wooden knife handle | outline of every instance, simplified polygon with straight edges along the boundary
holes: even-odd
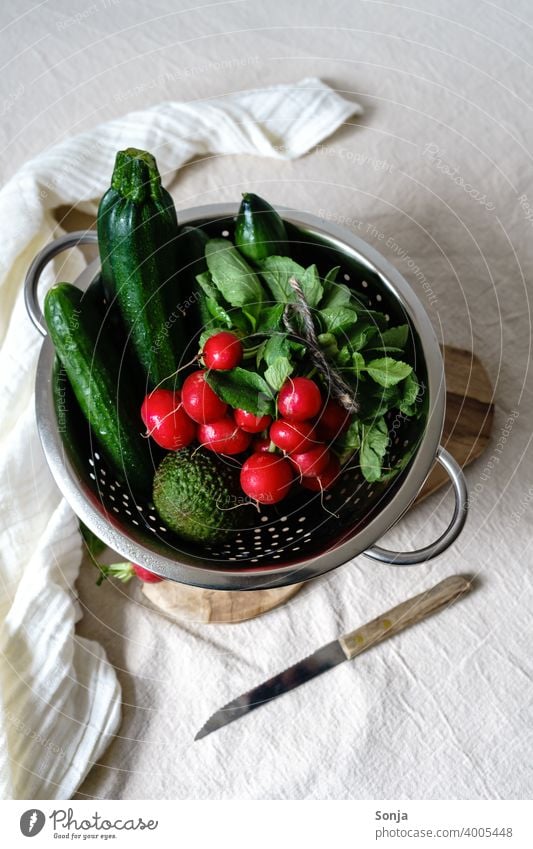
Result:
[[[405,601],[354,631],[339,638],[339,642],[348,660],[349,660],[381,641],[418,622],[452,602],[470,589],[472,584],[471,580],[461,575],[454,575],[445,579],[433,587]]]

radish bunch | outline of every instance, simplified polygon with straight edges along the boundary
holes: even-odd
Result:
[[[141,416],[149,435],[159,445],[168,450],[178,450],[189,445],[195,440],[204,448],[222,455],[249,455],[243,460],[240,476],[241,488],[249,498],[262,504],[273,504],[282,501],[288,494],[297,479],[308,490],[319,492],[332,486],[340,471],[339,460],[328,446],[349,426],[350,416],[335,400],[324,401],[319,386],[307,377],[289,377],[280,389],[277,399],[277,417],[274,421],[270,415],[256,415],[244,409],[232,408],[218,397],[206,380],[208,370],[227,371],[239,366],[243,357],[242,343],[235,334],[224,330],[206,340],[201,356],[206,369],[197,369],[185,379],[181,392],[157,389],[145,397],[141,410]]]

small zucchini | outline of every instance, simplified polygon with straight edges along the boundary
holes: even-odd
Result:
[[[288,239],[284,222],[274,208],[266,201],[257,195],[250,193],[244,193],[237,217],[235,229],[235,243],[241,253],[249,260],[255,263],[274,255],[288,255]]]
[[[131,148],[117,153],[111,186],[100,202],[97,220],[99,247],[104,285],[116,298],[138,359],[144,369],[148,385],[152,387],[161,384],[174,385],[173,375],[187,345],[188,340],[183,315],[177,314],[170,323],[170,305],[176,301],[178,288],[178,257],[177,253],[178,223],[172,197],[163,187],[154,157],[147,152]]]

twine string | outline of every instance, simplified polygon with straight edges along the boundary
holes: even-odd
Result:
[[[290,317],[291,312],[301,318],[303,338],[307,344],[312,362],[315,367],[323,376],[326,380],[332,396],[350,413],[357,413],[359,405],[352,388],[344,380],[338,372],[330,363],[324,354],[318,342],[311,310],[306,300],[300,283],[294,276],[288,281],[296,295],[296,301],[286,305],[283,315],[284,326],[291,335],[298,336]]]

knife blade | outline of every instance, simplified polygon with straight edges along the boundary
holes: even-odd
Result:
[[[447,578],[431,588],[405,601],[361,627],[325,645],[307,657],[221,707],[211,716],[195,736],[196,741],[238,719],[277,697],[309,681],[345,661],[350,660],[378,643],[450,604],[471,588],[472,580],[466,576],[456,575]]]

